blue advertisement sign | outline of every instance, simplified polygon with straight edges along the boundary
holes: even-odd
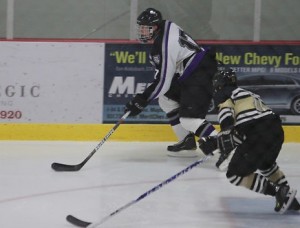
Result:
[[[265,103],[281,116],[281,118],[284,124],[300,124],[300,45],[220,45],[215,48],[217,48],[217,59],[224,63],[225,67],[230,67],[236,71],[238,80],[238,85],[261,96]]]
[[[216,46],[217,52],[217,59],[223,63],[228,67],[232,68],[236,71],[238,76],[241,76],[246,74],[267,73],[274,73],[295,74],[300,77],[300,45],[219,45]]]
[[[221,62],[220,69],[226,68],[230,67],[236,71],[240,86],[259,94],[268,105],[276,112],[280,114],[284,124],[300,124],[300,45],[275,45],[271,44],[257,45],[250,44],[244,45],[237,44],[219,45],[209,45],[216,48],[217,52],[217,59]],[[154,75],[154,70],[148,59],[151,46],[143,44],[106,44],[105,59],[104,105],[103,118],[103,123],[114,123],[123,115],[125,104],[132,99],[135,94],[142,93],[147,86],[152,82]],[[142,113],[135,117],[129,117],[125,122],[134,123],[168,123],[165,113],[161,110],[156,101],[148,105]],[[212,105],[207,117],[212,122],[216,121],[216,108]]]
[[[134,44],[106,44],[105,63],[104,97],[104,104],[103,123],[111,123],[117,121],[124,112],[125,104],[131,100],[136,95],[134,94],[142,93],[153,80],[154,76],[154,67],[149,63],[148,54],[150,50],[150,45]],[[131,117],[127,118],[126,122],[143,123],[162,123],[166,122],[165,113],[163,113],[158,105],[157,101],[154,101],[146,107],[142,113],[135,117]]]

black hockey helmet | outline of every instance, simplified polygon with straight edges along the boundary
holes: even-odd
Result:
[[[152,39],[154,39],[157,34],[158,30],[157,28],[155,31],[154,26],[158,26],[161,24],[162,20],[162,16],[161,12],[153,8],[149,8],[145,10],[138,16],[137,21],[137,30],[138,40],[142,42],[143,43],[145,43]]]
[[[236,73],[231,69],[228,70],[223,71],[219,71],[214,75],[213,80],[213,88],[215,93],[221,90],[225,87],[237,88],[237,80]]]

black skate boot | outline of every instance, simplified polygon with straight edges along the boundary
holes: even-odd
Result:
[[[275,211],[280,213],[281,214],[285,213],[290,207],[295,198],[295,196],[297,192],[297,190],[292,189],[288,186],[284,185],[276,187],[278,188],[276,195],[275,194],[276,200],[276,204],[274,209]]]
[[[170,144],[167,148],[168,152],[168,156],[177,157],[194,157],[198,156],[197,152],[196,151],[197,147],[195,137],[193,133],[190,133],[181,141],[175,144],[171,145]]]

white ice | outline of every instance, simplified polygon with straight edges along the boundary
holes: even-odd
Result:
[[[199,158],[176,158],[166,156],[166,150],[167,142],[150,143],[130,142],[112,142],[108,140],[94,155],[79,172],[56,172],[51,169],[51,163],[56,162],[70,164],[79,164],[95,148],[98,142],[68,142],[0,141],[0,228],[69,228],[74,227],[65,220],[67,215],[71,214],[81,219],[93,222],[97,222],[128,203],[135,200],[141,195],[195,162],[203,156],[199,153]],[[232,186],[225,177],[225,173],[217,171],[214,166],[217,157],[214,157],[192,169],[156,191],[129,207],[112,216],[104,223],[100,227],[116,228],[120,227],[129,228],[233,228],[296,228],[300,227],[300,217],[298,213],[292,213],[281,215],[274,212],[274,198],[252,192],[244,188]],[[285,173],[292,187],[300,190],[300,144],[289,143],[284,145],[278,160],[279,165]]]

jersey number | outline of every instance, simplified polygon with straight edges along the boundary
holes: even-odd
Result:
[[[264,104],[264,102],[260,99],[261,98],[257,96],[253,96],[254,100],[254,106],[258,111],[263,112],[269,110],[270,110],[270,108]]]
[[[199,51],[199,47],[195,41],[187,34],[184,31],[180,30],[179,31],[179,42],[182,47],[186,47],[187,48],[190,50],[195,51]]]

